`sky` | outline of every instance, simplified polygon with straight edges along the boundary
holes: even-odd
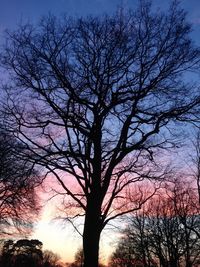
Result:
[[[107,13],[109,14],[115,11],[117,7],[121,6],[134,8],[137,4],[137,0],[0,0],[0,43],[3,43],[4,29],[15,29],[20,22],[37,22],[41,16],[50,13],[54,14],[58,16],[64,14],[71,16],[85,16],[91,14],[97,15],[103,13]],[[64,226],[58,223],[58,221],[50,221],[50,217],[52,217],[52,204],[46,203],[39,222],[36,226],[35,230],[33,234],[33,238],[38,238],[43,242],[44,248],[52,250],[60,254],[65,261],[73,261],[73,254],[80,245],[80,237],[73,231],[72,227],[68,224]],[[188,19],[193,24],[194,31],[192,36],[196,43],[200,43],[200,0],[181,0],[181,5],[188,13]],[[104,253],[109,251],[112,246],[114,241],[111,236],[105,233],[102,239],[101,244],[104,249]],[[162,9],[165,9],[170,0],[154,0],[155,5],[160,4]]]
[[[137,5],[138,0],[0,0],[0,29],[1,31],[6,28],[14,28],[19,22],[24,20],[37,21],[41,16],[46,14],[50,12],[57,15],[64,13],[71,16],[84,16],[88,14],[110,13],[114,11],[117,7],[121,6],[128,7],[133,7]],[[196,23],[200,23],[200,0],[182,0],[181,5],[189,12],[189,16],[192,21]],[[160,5],[165,8],[170,1],[166,0],[158,1],[160,0],[154,0],[155,5]]]

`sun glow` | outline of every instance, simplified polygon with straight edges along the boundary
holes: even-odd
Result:
[[[43,244],[43,248],[46,249],[51,250],[61,256],[62,261],[67,262],[73,262],[74,255],[81,244],[81,239],[70,224],[63,224],[61,221],[53,219],[52,214],[53,209],[52,207],[52,203],[48,203],[45,207],[42,215],[40,220],[35,226],[35,230],[31,238],[35,238],[40,240]]]
[[[70,223],[64,223],[58,220],[52,219],[52,204],[48,203],[45,207],[43,213],[39,222],[35,226],[35,230],[31,238],[40,240],[43,244],[43,249],[51,250],[56,253],[60,255],[63,262],[73,262],[74,256],[77,251],[81,246],[82,242],[80,235],[76,232]],[[101,240],[100,245],[100,258],[102,263],[107,263],[109,257],[112,252],[112,247],[115,245],[118,235],[113,235],[111,230],[107,230],[103,231]]]

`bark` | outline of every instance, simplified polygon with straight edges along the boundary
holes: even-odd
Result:
[[[84,261],[84,267],[98,267],[99,249],[99,244],[100,236],[102,229],[102,225],[103,225],[101,217],[101,209],[97,207],[100,205],[94,205],[94,201],[90,200],[87,207],[86,211],[84,228],[83,237],[83,241]]]

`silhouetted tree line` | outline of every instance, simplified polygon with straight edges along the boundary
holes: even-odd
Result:
[[[129,222],[128,226],[124,231],[122,236],[114,252],[111,257],[109,267],[134,267],[138,266],[145,267],[152,267],[156,266],[163,267],[178,267],[183,266],[185,267],[200,266],[200,208],[198,202],[198,196],[193,188],[186,183],[175,181],[174,184],[168,184],[165,190],[162,190],[161,194],[154,197],[149,202],[143,209],[133,214]]]
[[[47,250],[43,251],[42,246],[43,246],[42,242],[36,239],[29,240],[27,239],[21,239],[16,241],[10,240],[4,241],[2,245],[2,249],[0,259],[0,267],[58,267],[62,266],[59,263],[60,257],[56,254],[51,251]]]

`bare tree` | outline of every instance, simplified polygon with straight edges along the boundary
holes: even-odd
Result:
[[[198,234],[200,225],[199,208],[197,204],[197,196],[196,192],[188,183],[184,183],[177,180],[174,183],[168,184],[165,190],[162,190],[161,194],[154,197],[140,211],[133,213],[133,214],[129,221],[129,226],[123,231],[123,235],[116,249],[111,258],[110,266],[134,266],[134,261],[137,260],[145,267],[155,266],[168,267],[173,267],[184,266],[189,267],[199,265],[200,255],[199,251],[200,245],[200,238]]]
[[[83,267],[84,261],[84,256],[83,249],[81,248],[79,248],[75,255],[75,257],[74,261],[71,265],[71,267]]]
[[[59,262],[61,258],[59,255],[49,250],[44,250],[43,255],[43,267],[57,267],[61,266],[59,264]]]
[[[132,238],[130,238],[129,237],[128,235],[124,235],[120,240],[115,250],[112,254],[109,261],[109,266],[112,267],[130,267],[134,266],[134,262],[139,262],[142,264],[141,258],[139,254],[138,256],[136,249],[135,251],[135,245]],[[131,231],[131,237],[132,237],[132,233],[133,234]],[[128,234],[128,231],[125,233]]]
[[[21,159],[18,155],[24,148],[13,136],[1,129],[0,132],[0,232],[2,239],[6,235],[17,233],[16,230],[30,232],[31,228],[31,223],[39,210],[39,206],[37,202],[37,198],[35,192],[35,186],[39,184],[40,179],[38,174],[29,161]]]
[[[166,186],[166,190],[160,198],[151,205],[152,209],[151,215],[152,219],[150,219],[148,224],[151,234],[151,245],[154,255],[160,259],[161,266],[179,266],[181,265],[189,267],[194,265],[199,259],[199,250],[200,240],[198,235],[195,233],[199,231],[199,207],[197,203],[197,196],[196,192],[189,183],[183,181],[185,177],[181,177],[181,179],[175,179],[174,183],[170,183]]]
[[[191,166],[192,171],[192,175],[196,182],[199,198],[199,200],[198,201],[200,205],[200,131],[196,132],[193,142],[193,146],[195,151],[193,155],[191,156],[192,160],[192,168]]]
[[[83,19],[65,19],[59,20],[51,16],[44,18],[37,27],[29,24],[22,26],[16,31],[8,33],[7,44],[1,62],[11,75],[10,84],[4,87],[9,94],[6,110],[8,124],[15,135],[27,148],[20,154],[31,162],[45,167],[58,181],[58,187],[54,193],[71,197],[70,208],[74,205],[75,212],[85,215],[83,235],[84,267],[98,266],[99,241],[101,232],[107,223],[119,216],[140,208],[150,196],[134,197],[136,202],[127,202],[126,196],[132,184],[143,179],[156,177],[155,151],[173,145],[173,122],[178,121],[193,121],[197,119],[200,97],[196,86],[185,79],[186,73],[195,69],[199,61],[199,50],[194,47],[189,36],[190,27],[185,20],[185,12],[173,3],[165,14],[160,11],[153,13],[149,2],[142,1],[136,11],[120,12],[113,16],[91,17]]]

